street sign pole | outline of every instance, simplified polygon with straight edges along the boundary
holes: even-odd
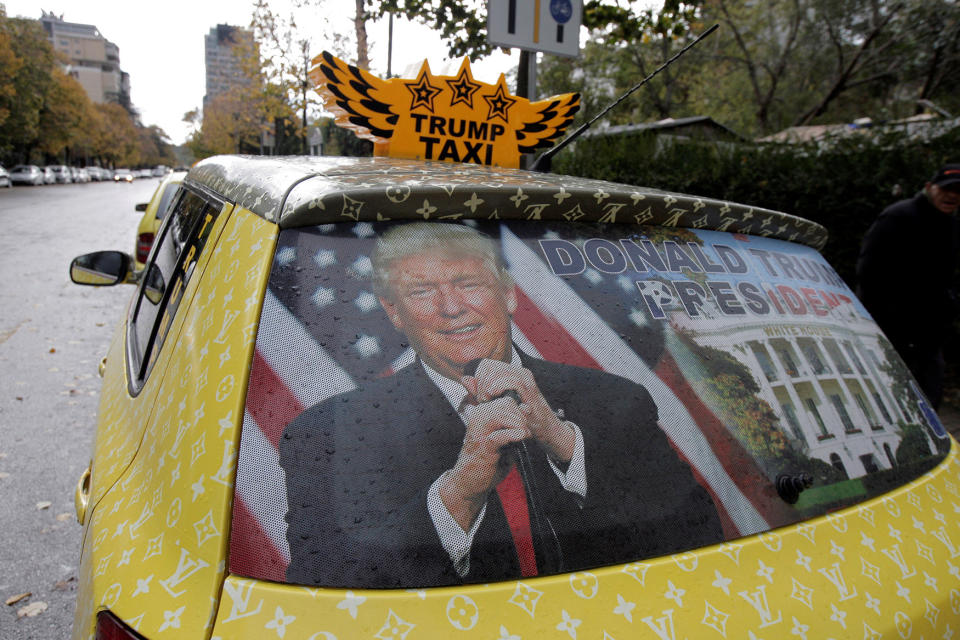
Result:
[[[570,57],[579,57],[579,33],[583,8],[583,0],[488,0],[488,40],[495,45]]]

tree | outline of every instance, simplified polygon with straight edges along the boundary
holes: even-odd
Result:
[[[261,114],[264,122],[270,123],[276,144],[276,153],[297,153],[306,151],[308,111],[318,109],[319,103],[307,89],[310,85],[307,73],[311,62],[311,39],[299,36],[294,15],[286,18],[275,15],[264,0],[257,0],[251,24],[253,29],[258,55],[250,74],[259,78]],[[366,43],[364,30],[361,40],[365,56]]]
[[[1,16],[0,29],[9,40],[13,55],[20,63],[5,91],[8,96],[7,116],[0,125],[0,144],[8,148],[16,161],[28,161],[39,143],[41,114],[46,107],[54,80],[52,72],[57,63],[56,56],[38,21]]]
[[[218,154],[255,153],[259,151],[262,127],[261,110],[259,101],[249,99],[246,89],[239,86],[208,100],[203,112],[202,126],[188,140],[187,145],[196,158],[202,158]]]
[[[100,117],[100,127],[96,150],[98,156],[108,164],[115,167],[126,166],[137,166],[141,161],[140,134],[129,114],[121,105],[113,103],[95,105]]]
[[[58,157],[65,153],[69,156],[71,149],[77,146],[85,146],[94,121],[92,113],[93,106],[85,91],[76,79],[67,75],[56,66],[51,71],[52,81],[41,112],[38,127],[38,149],[47,157]]]
[[[4,27],[7,19],[3,5],[0,3],[0,127],[10,115],[12,104],[16,96],[15,78],[23,63],[14,51],[9,31]]]
[[[590,36],[578,60],[545,56],[540,73],[541,93],[580,92],[582,108],[574,125],[593,116],[614,99],[620,96],[686,45],[706,27],[697,17],[697,3],[667,2],[659,13],[637,2],[614,3],[592,0],[585,5],[583,23],[590,31]],[[705,55],[695,48],[681,62],[666,69],[647,84],[642,91],[632,95],[607,116],[609,123],[630,123],[686,115],[697,61]]]
[[[448,48],[450,58],[457,58],[465,55],[474,60],[480,59],[491,53],[496,47],[487,41],[486,26],[487,21],[486,2],[482,0],[404,0],[402,8],[397,0],[381,0],[378,7],[370,11],[370,15],[378,18],[393,13],[425,24],[440,33]]]
[[[960,75],[957,69],[960,28],[960,6],[945,0],[772,0],[761,4],[738,0],[706,0],[700,16],[707,23],[718,21],[722,27],[710,48],[713,54],[703,71],[694,100],[716,117],[752,133],[766,133],[791,125],[849,121],[866,114],[878,120],[917,113],[917,99],[944,98],[948,104],[957,104],[954,90]],[[742,106],[748,95],[753,113],[752,123]]]
[[[636,8],[633,3],[614,4],[593,0],[585,4],[584,23],[590,30],[590,38],[579,60],[562,60],[546,57],[541,77],[551,93],[580,88],[583,92],[583,116],[592,115],[591,93],[602,93],[606,100],[627,89],[706,27],[717,22],[721,27],[717,33],[659,76],[610,115],[609,122],[639,122],[658,118],[706,115],[750,136],[770,133],[791,125],[850,121],[865,114],[877,120],[907,116],[918,112],[918,100],[930,101],[955,112],[960,104],[960,6],[949,0],[770,0],[762,3],[743,0],[705,0],[695,3],[667,3],[660,12]]]
[[[177,163],[175,153],[167,135],[160,126],[152,125],[144,127],[139,127],[141,154],[141,164],[150,166],[161,165],[173,165]]]

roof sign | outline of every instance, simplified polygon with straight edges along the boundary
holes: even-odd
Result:
[[[327,109],[335,114],[337,124],[374,143],[374,156],[470,163],[518,168],[521,155],[552,145],[561,135],[579,108],[579,94],[569,93],[534,102],[510,94],[503,73],[494,85],[475,80],[471,73],[469,60],[465,57],[456,76],[433,75],[425,59],[415,79],[396,78],[385,80],[347,63],[326,51],[313,60],[310,76]]]

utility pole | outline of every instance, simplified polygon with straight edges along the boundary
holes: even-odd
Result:
[[[537,52],[521,49],[520,54],[517,73],[517,78],[516,95],[526,98],[532,102],[536,100],[536,64]],[[527,168],[533,163],[533,156],[530,154],[525,154],[521,156],[520,163],[521,168]]]
[[[388,29],[388,55],[386,76],[389,80],[392,76],[392,56],[393,34],[393,11],[389,12]]]
[[[302,154],[306,156],[309,152],[308,145],[307,110],[308,69],[309,61],[309,44],[305,39],[301,44],[303,56],[303,78],[301,83],[303,104],[302,121],[303,128],[302,143]]]

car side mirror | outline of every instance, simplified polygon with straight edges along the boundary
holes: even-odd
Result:
[[[131,268],[133,261],[129,255],[120,251],[100,251],[79,256],[73,259],[70,266],[70,276],[72,281],[77,284],[95,286],[111,286],[121,283],[135,283],[136,279]]]
[[[147,208],[148,204],[149,203],[139,203],[135,205],[135,211],[140,212],[145,212]]]

